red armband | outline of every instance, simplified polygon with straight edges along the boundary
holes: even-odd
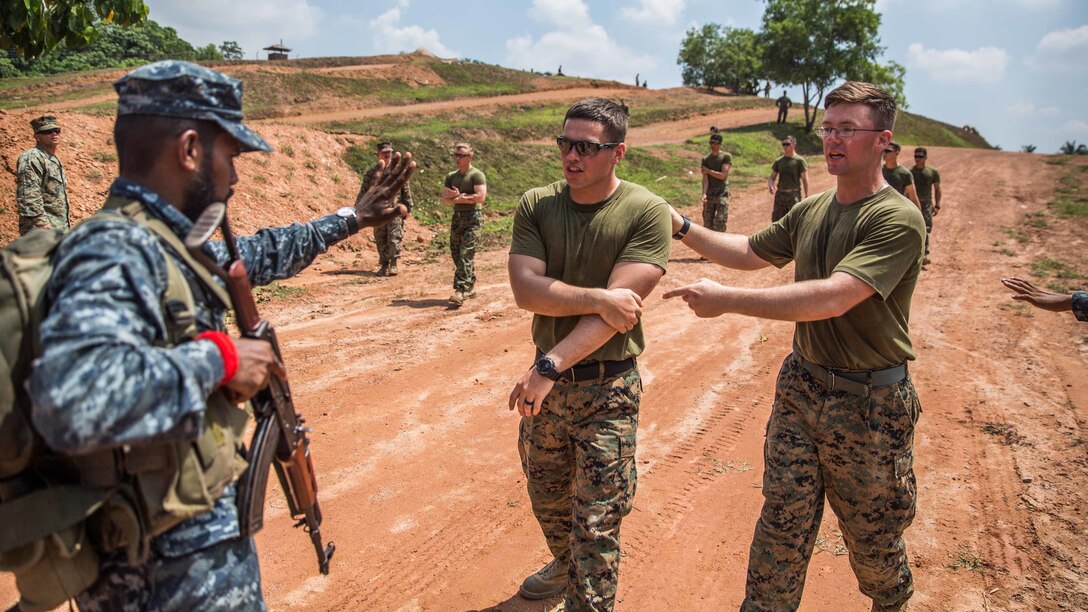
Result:
[[[217,347],[220,353],[224,367],[224,375],[220,382],[221,385],[230,381],[235,375],[237,371],[239,363],[238,355],[236,347],[233,341],[226,333],[217,331],[205,331],[196,336],[195,340],[208,340],[214,343]]]

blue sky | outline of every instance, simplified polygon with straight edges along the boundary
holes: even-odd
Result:
[[[424,47],[441,56],[470,58],[515,68],[555,71],[561,64],[566,74],[634,82],[636,73],[653,88],[682,85],[676,59],[680,41],[688,29],[708,22],[758,29],[764,6],[757,0],[398,0],[147,0],[153,20],[172,27],[193,44],[236,40],[251,58],[261,48],[282,39],[300,57],[395,53]],[[956,125],[972,124],[991,142],[1011,151],[1032,143],[1042,152],[1055,152],[1065,140],[1088,141],[1088,0],[878,0],[877,7],[882,14],[881,41],[886,48],[884,60],[895,60],[907,67],[906,89],[910,110]]]

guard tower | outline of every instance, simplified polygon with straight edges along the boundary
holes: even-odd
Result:
[[[269,61],[282,60],[288,60],[288,54],[293,50],[284,46],[281,39],[280,43],[272,45],[263,49],[265,51],[269,53],[267,58]]]

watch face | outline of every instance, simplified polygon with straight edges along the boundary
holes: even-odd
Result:
[[[357,215],[355,208],[349,206],[345,206],[337,210],[337,215],[343,217],[356,217]]]

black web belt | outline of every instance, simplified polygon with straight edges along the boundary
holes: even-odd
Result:
[[[806,360],[795,353],[795,357],[806,371],[830,390],[835,391],[845,391],[858,396],[868,396],[873,388],[877,388],[899,383],[907,377],[908,372],[906,363],[884,369],[863,371],[852,371],[832,370]]]

